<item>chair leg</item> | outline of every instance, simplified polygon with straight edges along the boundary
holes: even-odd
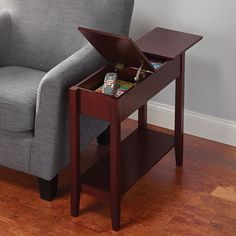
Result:
[[[104,145],[108,145],[110,142],[110,127],[108,127],[105,131],[98,136],[97,139],[98,144]]]
[[[40,194],[41,199],[48,201],[52,201],[56,196],[57,192],[58,179],[58,175],[56,175],[51,181],[43,180],[45,179],[38,178],[38,182]]]

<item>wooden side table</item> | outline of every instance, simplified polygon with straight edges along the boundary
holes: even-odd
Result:
[[[72,185],[71,190],[71,216],[79,216],[79,211],[80,193],[83,192],[105,199],[110,203],[112,219],[112,228],[116,231],[120,229],[120,215],[121,195],[127,191],[163,157],[173,148],[175,148],[177,166],[182,166],[183,162],[183,136],[184,114],[184,95],[185,51],[203,38],[203,37],[159,28],[155,29],[134,43],[131,39],[124,37],[82,28],[79,29],[85,36],[109,63],[98,71],[80,83],[70,88],[70,130],[71,164]],[[110,122],[110,153],[103,158],[83,175],[80,174],[80,134],[79,120],[81,114],[90,116]],[[151,130],[147,128],[147,102],[155,95],[174,80],[176,80],[175,134],[174,136],[161,133]],[[127,81],[132,81],[136,74],[137,69],[140,65],[141,60],[145,68],[149,71],[147,77],[125,93],[121,97],[117,98],[98,93],[93,91],[102,84],[106,73],[114,71],[115,63],[124,64],[124,69],[118,73],[120,78]],[[132,134],[121,142],[121,122],[123,121],[138,108],[138,128]],[[154,69],[149,62],[151,60],[161,60],[166,62],[158,69]]]

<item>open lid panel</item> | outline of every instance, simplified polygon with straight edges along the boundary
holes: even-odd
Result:
[[[160,28],[155,28],[150,32],[139,39],[135,42],[142,52],[151,55],[157,55],[166,59],[173,59],[177,56],[181,54],[194,45],[200,41],[203,37],[201,36],[185,33],[166,29]]]
[[[129,37],[112,34],[98,31],[86,28],[80,27],[78,29],[102,56],[109,62],[116,64],[121,64],[127,67],[132,67],[139,68],[143,62],[143,69],[154,72],[155,68],[151,65],[149,61],[146,57]]]

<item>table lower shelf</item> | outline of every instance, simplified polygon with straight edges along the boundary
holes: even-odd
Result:
[[[148,129],[138,129],[121,142],[121,190],[123,194],[128,190],[160,160],[175,146],[175,140],[173,136],[161,133]],[[82,189],[95,189],[95,191],[106,192],[110,192],[110,163],[109,152],[107,155],[103,158],[83,175],[81,180],[82,182]]]

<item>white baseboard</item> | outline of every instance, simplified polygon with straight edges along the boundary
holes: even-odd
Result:
[[[193,135],[215,141],[234,146],[236,146],[236,122],[202,114],[200,113],[185,110],[185,133]],[[148,102],[148,123],[165,128],[174,129],[174,107],[167,105],[154,102]],[[131,119],[137,120],[137,112],[130,116]]]

